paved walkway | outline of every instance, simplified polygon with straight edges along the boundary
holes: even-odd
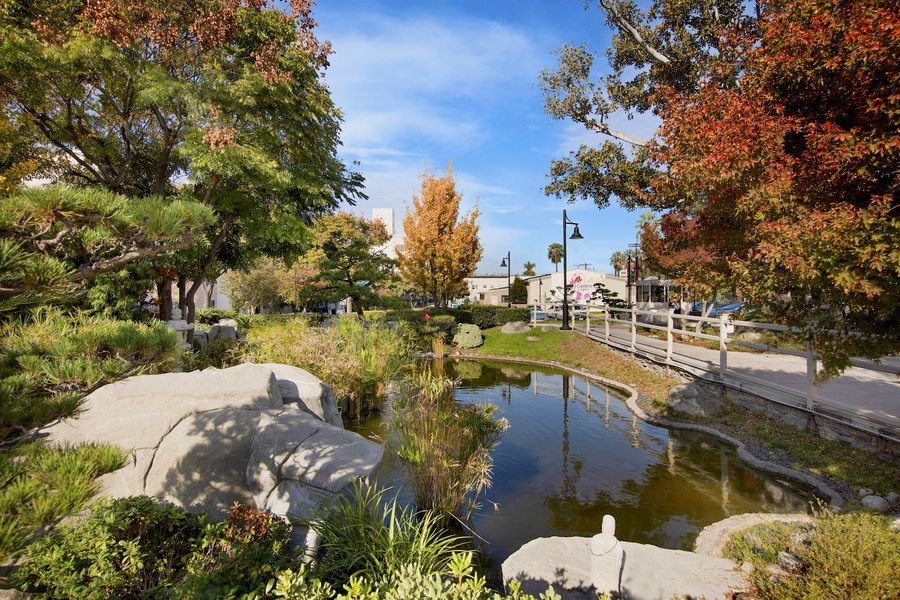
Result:
[[[866,429],[877,429],[896,439],[900,439],[900,375],[855,367],[851,367],[840,376],[826,382],[815,390],[816,409],[850,418]],[[732,377],[749,390],[771,399],[795,405],[804,405],[808,390],[805,358],[787,355],[728,350],[726,379]],[[700,371],[717,375],[719,370],[719,351],[676,342],[673,347],[673,363],[694,372]],[[636,341],[636,349],[642,353],[665,361],[666,341],[639,334]],[[629,325],[616,323],[610,326],[610,344],[628,350],[631,342]],[[592,321],[590,338],[603,342],[605,335],[603,321]],[[900,369],[900,358],[887,358],[882,363]],[[578,322],[574,328],[584,333],[586,324]]]

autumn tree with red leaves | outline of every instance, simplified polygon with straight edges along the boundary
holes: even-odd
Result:
[[[823,358],[824,374],[833,375],[849,365],[850,356],[880,357],[900,351],[900,205],[897,200],[900,159],[900,8],[891,1],[845,2],[834,0],[776,0],[758,3],[755,16],[743,14],[742,3],[695,1],[656,1],[647,12],[628,1],[603,0],[601,4],[617,33],[610,54],[615,73],[600,85],[591,84],[590,65],[564,52],[557,72],[544,72],[549,111],[560,117],[570,117],[602,132],[603,118],[611,110],[654,111],[663,121],[653,140],[628,140],[627,146],[609,141],[601,150],[585,147],[553,165],[548,192],[571,199],[590,198],[602,206],[614,195],[627,206],[645,206],[664,213],[659,227],[645,227],[642,248],[654,266],[700,289],[728,288],[770,309],[778,321],[800,328],[807,344]]]
[[[361,196],[361,176],[350,171],[336,158],[341,118],[322,79],[330,51],[328,44],[317,41],[310,0],[293,0],[285,12],[259,0],[1,0],[0,5],[0,95],[7,113],[34,126],[50,156],[48,174],[73,185],[102,188],[128,196],[189,197],[210,206],[218,220],[199,237],[194,247],[169,264],[183,283],[181,302],[191,320],[194,309],[193,296],[206,277],[247,264],[260,255],[292,259],[301,253],[304,228],[316,217]]]

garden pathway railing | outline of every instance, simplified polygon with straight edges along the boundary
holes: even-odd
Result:
[[[736,320],[727,315],[712,318],[678,314],[673,311],[603,308],[588,310],[587,320],[575,327],[591,339],[608,345],[731,387],[749,392],[771,401],[844,423],[896,442],[900,441],[900,358],[887,358],[880,363],[854,358],[851,367],[839,377],[823,382],[816,377],[818,358],[812,350],[789,348],[740,338],[734,332],[754,331],[776,335],[791,332],[790,328],[777,324]]]

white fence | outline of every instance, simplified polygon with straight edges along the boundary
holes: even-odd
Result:
[[[789,328],[783,325],[736,320],[725,314],[714,318],[677,314],[672,310],[663,312],[629,309],[602,308],[589,310],[583,331],[592,339],[692,373],[760,396],[769,400],[850,425],[893,441],[900,441],[900,419],[896,410],[887,416],[876,411],[853,410],[854,398],[822,397],[816,377],[818,358],[813,352],[780,347],[732,337],[735,329],[777,332],[788,332]],[[772,354],[801,358],[806,364],[797,364],[797,359],[782,359],[777,367],[788,363],[793,372],[779,372],[782,379],[791,379],[791,373],[806,377],[802,385],[778,383],[765,368],[729,368],[729,349],[736,362],[734,347],[742,347],[767,353],[770,368],[773,364]],[[894,409],[900,407],[900,384],[896,377],[900,371],[897,364],[879,364],[863,359],[852,359],[853,366],[874,373],[882,403],[893,404]],[[713,348],[691,350],[692,346],[676,345],[676,338],[713,342]],[[639,336],[639,330],[664,333],[665,340]],[[715,335],[700,331],[703,327],[716,329]],[[742,351],[741,362],[746,363],[749,355]]]

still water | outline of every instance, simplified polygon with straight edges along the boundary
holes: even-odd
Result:
[[[493,453],[493,486],[481,497],[482,508],[473,519],[474,531],[487,542],[483,550],[490,560],[500,562],[532,538],[551,536],[590,536],[598,532],[603,514],[615,516],[619,539],[677,549],[690,549],[701,528],[731,515],[749,512],[804,512],[813,497],[812,489],[759,471],[740,461],[732,447],[704,434],[653,426],[633,417],[620,393],[568,373],[512,363],[443,360],[433,362],[430,368],[462,382],[454,394],[457,402],[495,404],[511,424]],[[401,500],[412,502],[399,460],[388,451],[377,478],[381,484],[399,491]],[[379,415],[352,427],[364,436],[387,438],[386,415]]]

